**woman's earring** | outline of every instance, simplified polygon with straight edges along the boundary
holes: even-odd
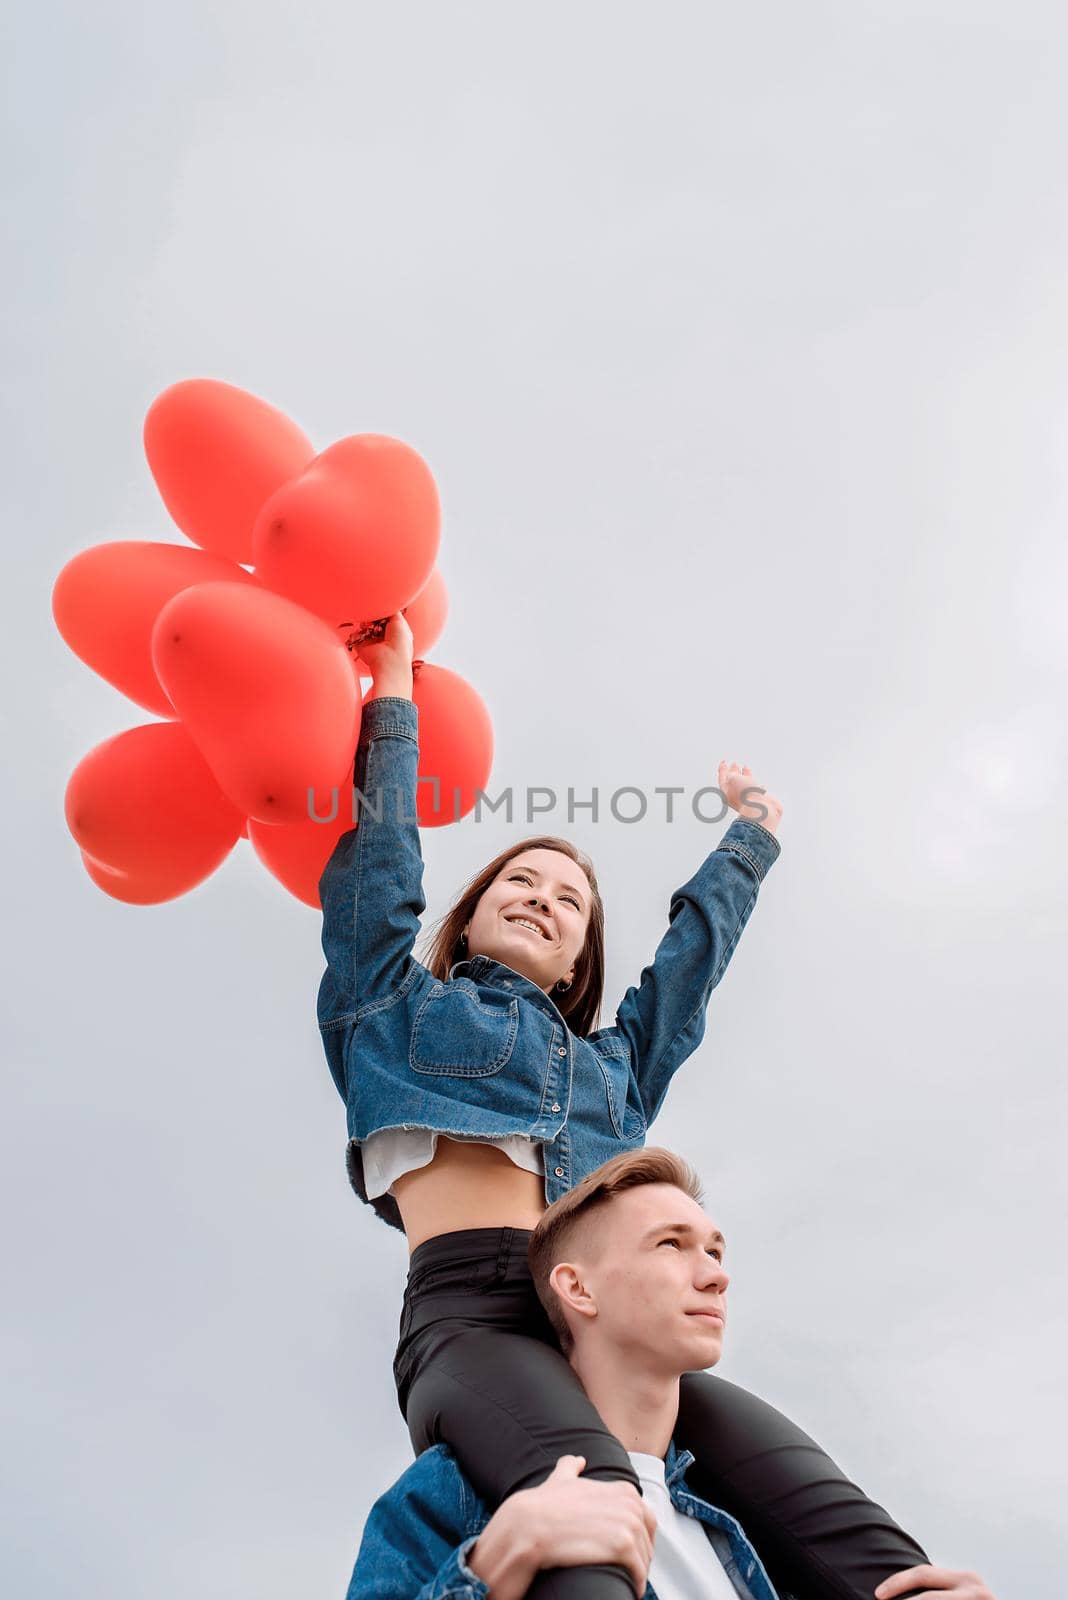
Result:
[[[467,941],[467,936],[465,932],[461,932],[459,939],[460,945],[466,945]]]
[[[557,988],[562,992],[569,990],[572,985],[573,980],[566,982],[560,980],[557,985]]]

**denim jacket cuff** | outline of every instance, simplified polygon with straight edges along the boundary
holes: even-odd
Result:
[[[748,863],[756,874],[759,883],[781,853],[781,847],[775,835],[758,823],[750,819],[738,817],[732,823],[717,848],[730,851],[738,855]]]
[[[395,736],[406,737],[418,742],[418,709],[413,701],[401,696],[381,696],[364,703],[362,710],[359,743],[366,744],[373,738],[383,736]]]
[[[451,1555],[438,1572],[434,1581],[431,1600],[486,1600],[490,1593],[488,1585],[474,1574],[466,1564],[466,1559],[480,1536],[476,1534],[465,1540]]]

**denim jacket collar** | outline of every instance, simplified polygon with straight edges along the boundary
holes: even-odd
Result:
[[[669,1490],[678,1480],[682,1479],[686,1471],[695,1459],[694,1454],[688,1450],[678,1451],[673,1440],[669,1440],[668,1448],[665,1457],[665,1482]]]
[[[753,1600],[777,1600],[776,1592],[759,1556],[735,1518],[695,1495],[686,1484],[685,1473],[696,1457],[688,1450],[678,1451],[672,1439],[665,1453],[665,1484],[672,1504],[676,1510],[704,1524],[706,1532],[736,1590]],[[647,1589],[647,1600],[656,1600],[656,1591],[650,1582]],[[783,1595],[780,1600],[791,1600],[791,1596]]]
[[[458,976],[467,976],[514,990],[524,998],[540,1006],[563,1028],[567,1028],[566,1020],[548,994],[530,979],[497,959],[481,954],[475,954],[464,958],[451,967],[449,973],[450,981]]]

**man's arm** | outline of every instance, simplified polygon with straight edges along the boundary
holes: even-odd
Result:
[[[520,1490],[504,1502],[466,1557],[469,1569],[483,1579],[493,1600],[522,1600],[535,1574],[541,1569],[600,1564],[617,1565],[627,1572],[639,1600],[645,1595],[656,1527],[655,1516],[631,1484],[624,1482],[609,1483],[580,1477],[586,1463],[582,1456],[561,1456],[544,1483],[530,1490]]]
[[[449,1450],[439,1445],[425,1452],[375,1504],[368,1519],[346,1600],[522,1600],[537,1572],[541,1569],[607,1563],[625,1568],[639,1598],[644,1595],[655,1533],[655,1517],[630,1483],[607,1483],[580,1477],[586,1460],[575,1456],[561,1457],[543,1484],[515,1493],[489,1518]]]

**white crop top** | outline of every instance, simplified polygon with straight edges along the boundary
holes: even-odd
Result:
[[[438,1131],[427,1128],[403,1129],[393,1128],[375,1131],[362,1143],[361,1150],[367,1196],[372,1199],[392,1190],[392,1183],[402,1174],[429,1164],[435,1155]],[[543,1175],[544,1165],[541,1144],[521,1134],[496,1138],[480,1138],[471,1142],[492,1145],[501,1150],[518,1167]]]

